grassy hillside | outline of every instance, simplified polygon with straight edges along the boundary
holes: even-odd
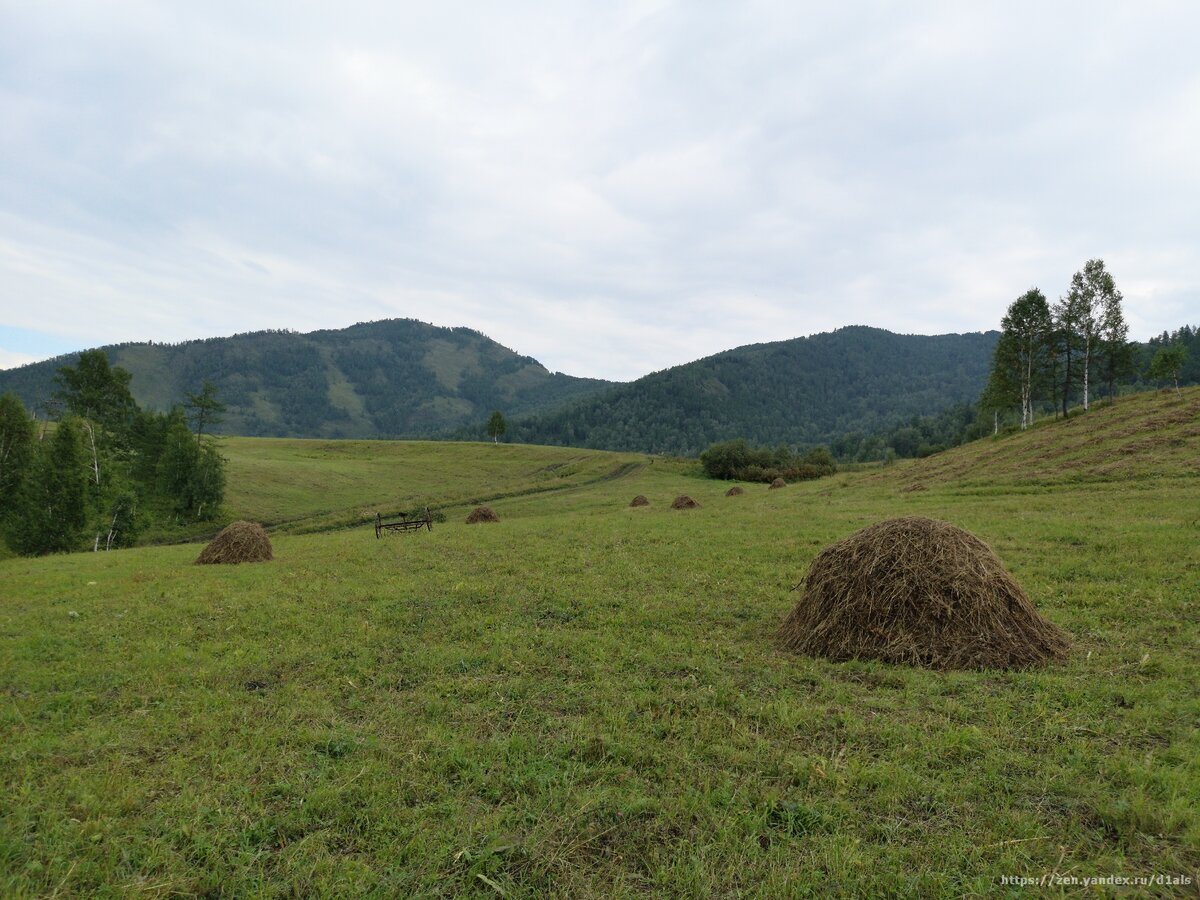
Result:
[[[508,416],[545,412],[609,386],[608,382],[548,372],[542,365],[466,328],[442,328],[411,320],[387,320],[304,334],[283,331],[254,333],[175,344],[128,343],[104,348],[112,363],[132,372],[131,392],[141,406],[164,411],[199,389],[206,379],[214,383],[228,408],[222,430],[228,434],[316,437],[382,437],[430,435],[467,424],[485,421],[492,410],[503,409]],[[0,393],[12,389],[30,409],[39,406],[51,396],[55,371],[62,365],[74,364],[77,353],[0,373]]]
[[[1074,410],[1067,421],[1046,418],[1027,431],[974,442],[952,452],[937,455],[905,470],[902,485],[909,488],[935,484],[1009,487],[1119,480],[1150,480],[1200,477],[1200,389],[1191,388],[1180,391],[1148,392],[1093,405],[1090,411]]]
[[[196,545],[0,563],[0,894],[567,896],[1019,896],[1001,877],[1192,877],[1191,886],[1142,886],[1136,894],[1194,895],[1200,868],[1200,547],[1198,532],[1200,439],[1186,420],[1151,423],[1195,409],[1200,390],[1157,396],[923,460],[737,497],[671,463],[628,468],[601,453],[579,462],[613,478],[493,501],[500,524],[465,526],[458,515],[427,533],[376,540],[369,528],[276,537],[272,564],[195,568]],[[951,520],[990,542],[1045,615],[1071,632],[1075,645],[1066,665],[1028,673],[941,673],[861,662],[841,665],[779,652],[773,635],[820,547],[880,518],[914,512]],[[494,467],[481,484],[527,484],[549,450],[479,446],[420,447],[361,481],[397,484],[398,496],[468,493],[469,466]],[[241,472],[260,464],[262,483],[235,494],[262,509],[271,500],[270,471],[297,490],[277,504],[281,518],[324,510],[302,483],[314,446],[245,443]],[[1044,477],[1038,452],[1073,466],[1087,478]],[[316,476],[312,488],[359,503],[357,489]],[[685,491],[703,503],[698,511],[670,511],[670,498]],[[1117,458],[1154,479],[1103,468]],[[650,508],[628,509],[635,493],[650,496]]]
[[[227,438],[220,447],[228,462],[227,519],[242,518],[262,522],[277,530],[293,531],[316,530],[373,520],[376,511],[384,515],[428,507],[435,509],[473,505],[511,496],[577,488],[624,474],[650,462],[646,457],[564,448],[493,444],[375,441],[324,441],[254,438]]]

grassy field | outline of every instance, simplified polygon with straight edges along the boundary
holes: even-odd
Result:
[[[376,501],[375,484],[393,485],[392,499],[493,496],[500,524],[464,526],[460,508],[433,531],[377,541],[369,528],[275,536],[276,561],[247,567],[193,567],[195,544],[0,563],[0,894],[186,896],[1023,896],[1002,878],[1191,877],[1191,885],[1137,886],[1133,894],[1195,896],[1200,857],[1200,450],[1200,390],[1136,398],[1070,421],[910,463],[731,498],[676,464],[576,451],[467,445],[399,445],[366,476],[327,487],[319,460],[291,452],[296,442],[262,442],[256,485],[231,480],[231,502],[256,519],[315,522]],[[811,559],[823,546],[881,518],[907,512],[949,519],[990,541],[1045,615],[1070,631],[1076,644],[1067,664],[1031,673],[941,673],[863,662],[838,664],[780,653],[773,638]],[[579,457],[578,482],[560,490],[526,493],[559,458]],[[686,491],[703,507],[673,512],[671,497]],[[637,492],[652,499],[648,509],[626,508]]]
[[[299,532],[324,530],[371,521],[377,511],[385,515],[424,507],[439,508],[474,505],[523,494],[558,492],[625,475],[651,461],[647,457],[568,448],[435,442],[343,441],[255,438],[228,438],[221,441],[221,451],[228,461],[227,519],[242,518],[262,522],[278,531]]]

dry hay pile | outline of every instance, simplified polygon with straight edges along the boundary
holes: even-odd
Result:
[[[824,549],[811,563],[801,599],[782,625],[779,635],[785,649],[838,661],[861,658],[940,669],[1022,669],[1065,657],[1069,647],[1069,635],[1043,618],[988,545],[970,533],[948,523],[917,516],[884,520]]]
[[[266,531],[258,524],[245,521],[235,521],[223,529],[203,550],[196,560],[196,564],[235,564],[249,562],[269,561],[273,559],[272,545]]]
[[[633,507],[638,507],[649,506],[650,504],[649,500],[643,495],[636,495],[628,506]]]
[[[465,520],[467,524],[499,522],[500,520],[497,514],[489,507],[482,506],[474,509]]]
[[[698,502],[686,495],[679,495],[671,504],[671,509],[687,509],[698,508],[701,506]]]
[[[744,494],[745,492],[743,488],[739,486],[734,486],[729,489],[725,494],[725,496],[736,496]]]
[[[777,477],[769,484],[769,489],[777,489],[782,488],[787,486],[787,482],[781,478]]]

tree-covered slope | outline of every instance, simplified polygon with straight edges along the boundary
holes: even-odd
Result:
[[[209,379],[228,408],[220,432],[253,436],[350,437],[422,436],[484,420],[494,408],[516,416],[542,412],[609,386],[608,382],[551,373],[535,360],[518,354],[471,329],[437,327],[413,320],[396,319],[304,334],[282,331],[253,333],[175,344],[128,343],[104,348],[112,363],[132,372],[131,392],[142,406],[165,411]],[[73,364],[78,354],[0,372],[0,393],[12,389],[31,410],[42,406],[54,391],[53,378],[59,366]]]
[[[932,336],[901,335],[875,328],[855,326],[805,338],[742,347],[646,376],[554,412],[516,421],[510,430],[511,440],[605,449],[663,453],[694,454],[716,441],[741,437],[758,444],[822,444],[850,431],[866,432],[894,424],[913,415],[935,413],[953,404],[975,400],[986,381],[997,332]]]

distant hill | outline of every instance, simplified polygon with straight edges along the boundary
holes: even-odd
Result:
[[[998,332],[929,336],[896,334],[877,328],[854,326],[810,337],[741,347],[656,373],[575,402],[558,410],[511,422],[509,439],[528,443],[569,445],[589,448],[694,455],[715,441],[741,437],[758,444],[824,444],[848,432],[867,432],[891,426],[913,416],[937,413],[956,403],[974,402],[985,385]]]
[[[932,336],[902,335],[871,327],[853,326],[809,337],[737,348],[621,384],[554,373],[471,329],[437,327],[413,320],[395,319],[303,334],[286,331],[260,332],[174,344],[130,343],[104,347],[112,363],[132,372],[132,392],[141,406],[164,411],[211,380],[228,408],[220,432],[250,436],[342,438],[447,437],[478,438],[491,410],[501,409],[509,423],[508,441],[652,453],[696,454],[715,441],[738,437],[762,444],[826,444],[849,432],[870,433],[977,398],[986,380],[998,332]],[[52,396],[55,370],[76,360],[77,354],[0,372],[0,391],[13,390],[32,410]]]
[[[141,406],[164,411],[201,387],[205,379],[212,381],[228,409],[220,432],[250,436],[325,437],[398,437],[425,436],[485,420],[492,410],[501,409],[510,417],[540,413],[607,388],[613,383],[552,373],[531,357],[522,356],[471,329],[437,327],[414,320],[393,319],[304,334],[286,331],[260,332],[174,344],[131,343],[104,347],[112,363],[132,372],[131,391]],[[73,364],[79,354],[68,355],[0,373],[0,393],[12,389],[31,410],[44,403],[52,394],[54,373],[60,366]]]

